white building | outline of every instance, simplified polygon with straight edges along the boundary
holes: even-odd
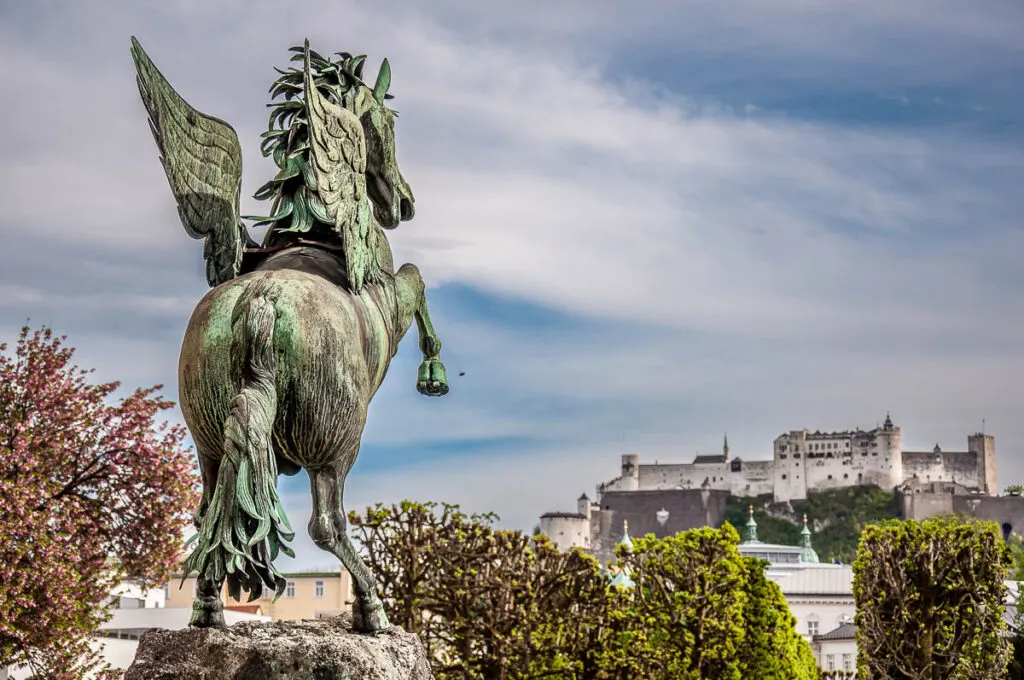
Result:
[[[851,623],[845,623],[831,631],[815,636],[810,644],[819,668],[826,671],[841,671],[852,672],[856,670],[857,648],[856,636],[858,627]]]
[[[620,476],[597,487],[597,503],[604,493],[612,491],[641,491],[704,488],[728,492],[734,496],[749,497],[772,494],[777,503],[806,498],[808,492],[871,485],[890,490],[904,485],[953,484],[984,495],[997,495],[994,437],[981,433],[968,435],[966,451],[943,451],[938,445],[926,452],[904,451],[901,446],[901,432],[888,415],[883,424],[871,430],[858,429],[832,432],[793,430],[777,437],[773,443],[771,460],[746,460],[731,456],[726,438],[721,454],[697,454],[691,463],[642,464],[636,454],[623,455]]]

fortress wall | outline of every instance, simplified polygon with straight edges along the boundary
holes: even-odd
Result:
[[[761,461],[741,462],[741,471],[733,485],[732,492],[734,496],[749,496],[749,497],[772,494],[774,489],[774,474],[775,464],[773,460]]]
[[[903,452],[903,480],[908,481],[916,477],[918,483],[943,482],[955,483],[970,488],[978,488],[980,484],[978,459],[974,452],[955,452],[941,451],[939,452]]]
[[[1008,532],[1024,536],[1024,496],[977,496],[952,496],[952,503],[954,511],[965,515],[999,523],[1004,534]]]
[[[857,483],[857,475],[853,470],[850,457],[845,456],[830,458],[813,458],[805,462],[806,482],[808,490],[818,491],[844,488]]]
[[[640,490],[691,489],[700,489],[706,478],[711,489],[731,491],[733,485],[729,463],[717,464],[690,464],[657,464],[640,466]]]
[[[950,515],[954,513],[953,502],[953,493],[942,493],[906,491],[901,492],[900,502],[904,519],[922,520],[932,517]]]

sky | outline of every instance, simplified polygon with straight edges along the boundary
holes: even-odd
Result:
[[[0,3],[0,193],[0,339],[12,340],[26,319],[68,335],[79,364],[130,387],[160,383],[173,399],[178,348],[192,308],[206,290],[201,245],[182,230],[136,90],[128,40],[132,34],[190,104],[235,126],[244,151],[242,214],[262,214],[266,207],[250,196],[275,170],[257,151],[273,71],[306,36],[316,51],[366,53],[368,79],[385,56],[391,63],[399,162],[417,197],[416,217],[389,234],[396,261],[419,265],[452,385],[449,396],[432,400],[414,391],[419,352],[411,330],[371,407],[361,454],[345,489],[351,509],[406,499],[458,503],[467,511],[495,511],[505,527],[530,530],[544,511],[574,509],[576,497],[618,474],[620,454],[637,453],[643,462],[686,462],[697,452],[719,451],[726,432],[733,456],[769,459],[774,438],[787,430],[872,428],[891,412],[908,450],[965,449],[967,434],[982,429],[995,435],[1001,487],[1024,480],[1024,277],[1020,264],[1024,246],[1024,5],[1014,0],[809,3],[801,0],[519,2],[310,0],[294,6],[258,0]],[[310,497],[304,473],[280,485],[293,524],[298,527],[296,570],[332,564],[305,536]]]

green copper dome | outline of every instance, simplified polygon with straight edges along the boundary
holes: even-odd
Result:
[[[819,558],[811,543],[811,533],[807,523],[806,513],[803,518],[804,525],[801,534],[801,541],[802,551],[800,557],[800,562],[805,563],[819,563]]]

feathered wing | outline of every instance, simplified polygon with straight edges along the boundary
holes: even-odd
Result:
[[[342,240],[349,282],[354,292],[359,292],[366,281],[376,278],[378,270],[371,226],[371,208],[366,189],[366,145],[362,124],[356,115],[321,95],[311,74],[309,45],[307,40],[304,70],[305,74],[304,89],[308,122],[311,166],[316,178],[317,196],[323,204],[324,211]]]
[[[241,147],[234,129],[224,121],[203,114],[192,107],[177,93],[149,58],[136,38],[132,37],[131,51],[136,66],[138,87],[149,116],[150,127],[161,154],[160,158],[177,204],[179,216],[188,235],[194,238],[205,238],[204,257],[207,263],[207,280],[212,287],[235,277],[239,270],[243,250],[247,242],[246,233],[239,216],[242,161]]]

